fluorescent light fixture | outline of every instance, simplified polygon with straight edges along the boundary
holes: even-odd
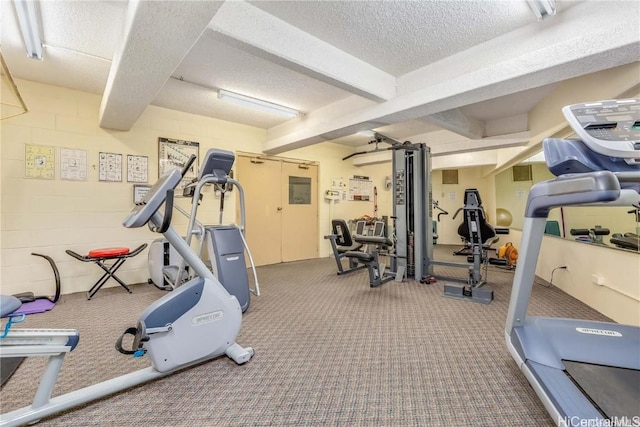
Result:
[[[36,4],[34,0],[14,0],[14,4],[18,20],[22,34],[28,57],[34,59],[42,60],[43,56],[42,43],[40,36]]]
[[[291,118],[299,116],[300,112],[296,110],[266,101],[235,93],[220,89],[218,92],[218,99],[230,102],[247,107],[271,113],[274,113],[286,116]]]
[[[547,18],[556,14],[556,0],[526,0],[531,10],[539,21],[543,20]]]

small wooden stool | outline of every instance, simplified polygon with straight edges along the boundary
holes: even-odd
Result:
[[[146,243],[131,251],[126,247],[116,247],[91,250],[85,257],[71,250],[66,250],[67,254],[83,262],[94,262],[105,271],[104,275],[97,281],[87,293],[87,299],[90,300],[111,277],[115,280],[128,292],[133,293],[127,285],[114,274],[124,263],[128,258],[136,256],[147,247]],[[105,263],[110,260],[116,260],[111,266]]]

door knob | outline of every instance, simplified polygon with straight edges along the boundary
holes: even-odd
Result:
[[[282,207],[277,207],[277,211],[282,211]]]

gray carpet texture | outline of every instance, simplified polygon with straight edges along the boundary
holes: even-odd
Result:
[[[508,352],[504,342],[504,325],[514,272],[490,267],[487,278],[496,295],[490,306],[442,297],[444,280],[426,286],[411,279],[401,283],[391,281],[378,288],[369,288],[366,269],[337,277],[334,259],[326,258],[258,267],[262,296],[252,298],[237,343],[255,348],[256,354],[248,364],[238,366],[226,356],[42,420],[42,426],[504,426],[549,426],[554,424]],[[89,302],[84,293],[64,295],[52,311],[28,316],[23,327],[78,328],[81,338],[76,350],[68,354],[53,394],[58,395],[149,366],[148,356],[137,359],[117,353],[113,343],[128,326],[135,326],[139,313],[165,293],[148,284],[132,286],[133,295],[118,287],[103,289]],[[530,314],[609,320],[551,285],[541,282],[534,286]],[[0,392],[2,413],[30,404],[45,362],[44,357],[26,359]],[[464,269],[438,267],[438,274],[465,275]],[[456,248],[438,245],[434,254],[446,258]],[[462,263],[466,257],[456,257]]]

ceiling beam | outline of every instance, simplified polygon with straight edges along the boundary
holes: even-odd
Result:
[[[205,30],[222,3],[204,1],[198,2],[167,1],[163,2],[131,0],[128,6],[124,37],[114,56],[100,107],[99,118],[100,127],[121,130],[129,130],[156,96],[183,58]]]
[[[480,166],[493,166],[497,163],[498,155],[498,150],[487,150],[477,153],[453,153],[445,155],[432,155],[431,165],[433,170],[448,168],[456,168]],[[365,166],[388,163],[392,162],[392,153],[388,150],[378,151],[351,158],[353,166]]]
[[[227,44],[305,75],[340,88],[349,92],[377,102],[390,99],[396,95],[396,78],[345,52],[277,18],[246,2],[238,0],[225,2],[211,23],[210,28],[218,39]]]
[[[483,122],[468,116],[459,109],[458,108],[441,112],[426,116],[421,120],[423,120],[470,139],[481,139],[485,134],[485,126]]]
[[[493,136],[519,132],[528,130],[528,113],[523,113],[508,117],[501,117],[493,120],[489,120],[484,123],[485,127],[485,136],[489,137]]]
[[[458,153],[464,153],[475,152],[517,146],[523,146],[528,144],[530,139],[530,133],[525,131],[512,134],[504,135],[488,138],[473,140],[469,140],[450,142],[445,144],[435,145],[431,146],[431,152],[433,157]]]
[[[347,136],[354,127],[364,122],[391,123],[415,119],[513,93],[542,86],[637,61],[637,54],[640,44],[636,32],[628,30],[637,27],[637,18],[640,8],[637,2],[615,2],[602,9],[600,2],[584,2],[569,8],[560,15],[544,22],[537,22],[411,73],[398,79],[400,95],[388,101],[356,110],[333,111],[330,117],[308,117],[286,133],[280,132],[277,126],[268,130],[268,138],[263,147],[263,152],[277,154],[316,143],[318,135]],[[518,49],[512,50],[503,48],[507,40]]]

